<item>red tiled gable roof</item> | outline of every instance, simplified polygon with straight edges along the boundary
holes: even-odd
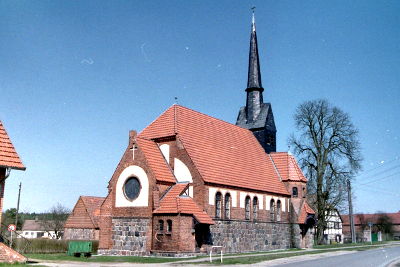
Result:
[[[283,181],[292,181],[307,182],[307,180],[300,168],[296,160],[293,155],[292,155],[287,152],[274,152],[270,154],[281,176]]]
[[[18,155],[5,129],[1,121],[0,122],[0,167],[8,167],[14,169],[24,170],[26,169]]]
[[[170,168],[158,146],[154,141],[148,140],[141,138],[136,138],[136,141],[140,148],[143,152],[147,161],[157,180],[167,182],[176,183],[176,180]]]
[[[289,195],[284,185],[281,181],[271,159],[265,152],[251,131],[184,107],[177,105],[173,105],[139,134],[139,137],[150,139],[155,139],[173,135],[176,133],[203,179],[206,182],[269,192],[280,194]]]
[[[366,214],[354,214],[354,224],[356,225],[365,224],[369,222],[376,223],[378,219],[381,215],[387,215],[391,220],[392,224],[396,224],[400,225],[400,212],[396,212],[398,213],[386,213]],[[349,219],[349,215],[341,215],[343,223],[343,225],[350,225]]]
[[[204,211],[199,207],[197,205],[191,197],[185,196],[181,196],[182,192],[188,187],[188,183],[178,183],[172,187],[160,201],[160,207],[156,209],[153,213],[156,214],[188,214],[193,215],[198,222],[206,224],[214,224],[214,223],[210,216]]]
[[[104,197],[85,196],[81,196],[81,198],[95,227],[96,227],[97,229],[99,220],[100,214],[100,210],[101,206],[105,199]]]
[[[306,201],[304,201],[303,205],[300,211],[300,215],[298,217],[298,223],[300,224],[304,224],[306,222],[307,216],[307,215],[311,214],[315,214],[315,213],[311,207],[310,207]]]
[[[167,193],[163,196],[160,202],[160,207],[155,211],[163,211],[157,213],[178,213],[178,207],[176,202],[176,198],[188,187],[188,183],[178,183],[171,187]]]

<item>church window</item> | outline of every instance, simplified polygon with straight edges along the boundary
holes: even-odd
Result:
[[[293,187],[292,190],[292,196],[294,197],[298,197],[298,188],[297,187]]]
[[[216,207],[215,216],[217,218],[221,218],[221,216],[222,194],[219,192],[216,193],[215,202]]]
[[[136,199],[139,195],[141,188],[141,186],[139,180],[135,177],[131,177],[127,179],[124,185],[124,186],[123,190],[126,198],[131,201]]]
[[[281,221],[281,202],[279,199],[277,202],[277,215],[276,217],[277,221]]]
[[[253,219],[255,220],[257,219],[258,205],[258,199],[259,198],[255,197],[253,199]]]
[[[271,221],[275,221],[275,201],[272,199],[270,202],[270,219]]]
[[[167,220],[167,232],[172,232],[172,220]]]
[[[231,197],[229,193],[228,192],[225,196],[224,209],[225,207],[225,219],[230,219],[230,199]]]
[[[159,231],[162,232],[164,231],[164,221],[163,220],[159,220]]]
[[[251,201],[249,196],[247,196],[245,200],[245,218],[246,220],[250,220],[250,201]]]

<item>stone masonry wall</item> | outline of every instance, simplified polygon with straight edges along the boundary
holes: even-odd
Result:
[[[291,236],[291,225],[288,223],[254,222],[250,221],[233,221],[215,220],[215,224],[210,227],[213,244],[215,246],[223,246],[225,253],[230,252],[268,251],[266,250],[290,248]]]
[[[115,255],[128,255],[135,256],[148,255],[151,253],[147,248],[147,243],[151,242],[148,237],[148,233],[151,229],[151,220],[147,218],[137,218],[128,217],[124,218],[112,218],[112,241],[113,245],[111,250],[101,250],[98,254]]]
[[[96,230],[94,229],[89,229],[71,228],[65,228],[64,231],[64,237],[62,237],[66,240],[95,240],[96,238]]]

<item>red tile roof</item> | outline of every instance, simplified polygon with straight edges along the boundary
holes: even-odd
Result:
[[[396,224],[400,225],[400,212],[396,212],[398,213],[386,213],[366,214],[354,214],[354,224],[356,225],[365,224],[369,222],[376,223],[378,219],[381,215],[387,215],[391,220],[392,224]],[[349,215],[341,215],[343,221],[343,225],[350,225],[349,219]]]
[[[90,229],[99,228],[100,212],[101,206],[105,199],[104,197],[84,196],[80,196],[71,213],[68,217],[64,225],[65,228],[85,228]]]
[[[289,195],[284,185],[281,181],[271,159],[265,152],[251,131],[184,107],[177,105],[173,105],[161,115],[140,133],[138,137],[149,139],[156,139],[177,134],[177,136],[182,143],[200,174],[205,182],[232,186],[280,194]]]
[[[24,170],[26,169],[18,155],[5,129],[1,121],[0,122],[0,167],[8,167],[14,169]]]
[[[156,209],[153,213],[156,214],[188,214],[193,215],[198,222],[206,224],[214,224],[214,223],[210,216],[198,206],[190,196],[184,196],[180,195],[188,188],[188,183],[178,183],[171,187],[169,191],[163,197],[160,202],[160,207]]]
[[[157,180],[167,182],[176,183],[176,180],[171,169],[165,159],[157,144],[153,141],[137,137],[136,141],[139,147],[143,152],[147,162]]]
[[[307,180],[300,168],[294,156],[287,152],[275,152],[270,154],[280,174],[283,181],[292,181],[307,182]]]
[[[95,227],[98,227],[98,223],[100,218],[100,210],[101,206],[105,199],[104,197],[86,196],[82,196],[79,198],[81,198]]]
[[[304,201],[300,211],[300,213],[298,217],[298,223],[300,224],[304,224],[306,222],[307,216],[307,215],[311,214],[315,214],[315,213],[311,207],[310,207],[306,201]]]

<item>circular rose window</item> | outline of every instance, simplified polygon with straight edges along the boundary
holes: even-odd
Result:
[[[141,187],[140,183],[138,179],[134,177],[132,177],[127,179],[124,185],[124,192],[125,196],[127,199],[132,200],[136,199],[139,195]]]

